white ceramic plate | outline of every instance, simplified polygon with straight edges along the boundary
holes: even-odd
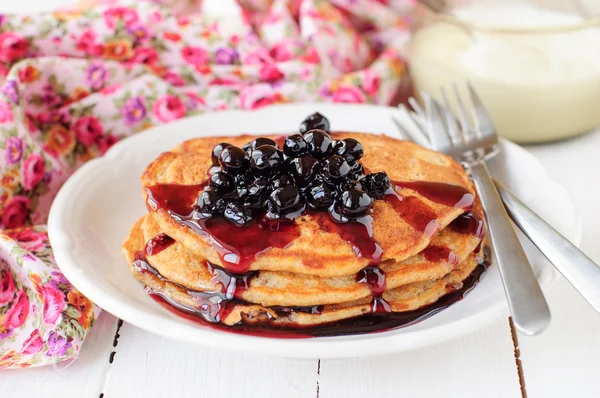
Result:
[[[55,257],[65,275],[80,291],[105,310],[143,329],[179,340],[232,350],[290,357],[323,358],[377,355],[416,348],[446,341],[482,328],[508,312],[497,268],[491,267],[478,285],[466,298],[431,318],[412,326],[387,332],[363,335],[304,339],[279,339],[255,337],[217,331],[193,324],[170,313],[146,295],[142,286],[130,274],[120,248],[131,226],[146,210],[141,196],[140,177],[144,169],[156,156],[185,140],[201,136],[295,132],[300,121],[315,110],[330,118],[333,129],[380,133],[395,135],[395,130],[391,118],[395,108],[358,105],[297,104],[267,107],[255,112],[230,111],[189,118],[150,130],[118,143],[103,157],[89,162],[82,167],[66,182],[53,203],[49,221],[49,234]],[[504,142],[502,154],[490,164],[495,176],[572,241],[579,243],[581,227],[579,217],[568,194],[550,178],[538,161],[526,151],[512,143]],[[527,252],[543,287],[547,288],[554,278],[554,272],[533,246],[527,245]]]

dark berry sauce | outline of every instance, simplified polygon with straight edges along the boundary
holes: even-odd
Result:
[[[292,325],[284,327],[272,324],[269,320],[252,324],[239,324],[228,326],[216,323],[209,319],[223,318],[236,303],[244,303],[240,301],[219,301],[220,309],[215,312],[215,307],[208,306],[206,310],[203,308],[199,310],[184,307],[153,291],[148,291],[152,298],[173,313],[199,325],[217,330],[269,338],[303,338],[362,334],[380,332],[412,325],[428,318],[442,311],[454,303],[463,299],[479,281],[483,274],[490,264],[489,250],[486,246],[484,257],[469,277],[464,280],[460,289],[454,289],[450,286],[447,287],[447,293],[434,303],[427,305],[415,310],[403,312],[392,312],[388,303],[380,297],[375,299],[372,304],[370,313],[356,317],[319,325],[310,326]],[[321,305],[310,307],[271,307],[277,313],[283,315],[295,312],[318,314],[324,309]],[[213,315],[208,318],[207,313]]]
[[[430,238],[432,237],[440,230],[441,226],[436,213],[431,207],[416,197],[402,197],[394,191],[386,194],[383,199],[388,203],[392,205],[401,218],[415,229],[421,232]]]
[[[468,234],[473,235],[479,238],[483,238],[485,235],[485,225],[483,219],[478,215],[474,213],[470,212],[466,212],[461,215],[454,220],[452,222],[449,227],[456,232],[462,234]]]
[[[189,289],[164,277],[160,272],[149,264],[145,258],[143,253],[138,253],[134,262],[134,267],[141,273],[151,273],[163,281],[173,284],[184,290],[196,300],[198,304],[198,308],[194,310],[196,314],[202,317],[208,322],[219,322],[227,316],[236,303],[241,301],[237,299],[243,291],[249,287],[250,278],[257,273],[252,272],[241,275],[233,275],[225,270],[208,263],[209,271],[213,274],[211,281],[216,285],[221,285],[221,289],[210,292],[202,292]],[[154,296],[161,296],[165,301],[169,302],[172,306],[185,308],[157,291],[147,288],[147,293]]]
[[[242,293],[250,287],[250,279],[256,275],[257,271],[248,272],[241,274],[234,274],[225,269],[207,262],[208,268],[212,275],[211,280],[214,284],[221,284],[221,292],[225,293],[227,298],[238,298]]]
[[[421,252],[427,261],[434,262],[445,261],[450,264],[454,265],[458,265],[459,260],[455,253],[446,247],[440,246],[429,246]]]
[[[399,188],[405,188],[413,190],[433,202],[443,205],[462,209],[466,211],[471,210],[474,204],[475,197],[472,193],[461,186],[437,182],[420,181],[404,182],[392,181],[392,186]]]
[[[234,273],[245,273],[258,254],[270,248],[283,248],[297,238],[300,234],[297,224],[281,221],[273,221],[262,218],[253,220],[241,227],[236,226],[220,216],[206,218],[194,211],[195,201],[205,184],[196,185],[158,184],[148,188],[148,205],[153,212],[159,209],[167,210],[172,217],[181,224],[189,227],[197,233],[210,239],[212,247],[217,251],[227,269]]]
[[[147,241],[144,252],[149,256],[156,255],[175,243],[175,240],[164,233],[158,235]]]
[[[374,296],[378,296],[382,295],[386,288],[386,277],[384,271],[377,266],[368,266],[361,270],[356,276],[356,282],[360,283],[364,283],[368,285],[371,291]]]
[[[380,264],[383,253],[382,249],[373,237],[372,223],[373,218],[369,215],[358,218],[355,222],[342,223],[338,223],[333,220],[327,212],[316,212],[310,215],[317,221],[322,231],[336,234],[346,241],[351,244],[355,253],[357,256],[369,259],[370,264],[375,265]]]

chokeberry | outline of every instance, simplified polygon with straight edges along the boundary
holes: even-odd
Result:
[[[324,116],[317,112],[315,112],[307,117],[300,125],[299,130],[300,133],[303,134],[313,129],[319,129],[329,133],[330,129],[330,124],[328,119]]]
[[[221,171],[215,173],[211,176],[209,184],[213,187],[216,193],[221,197],[226,198],[234,196],[236,189],[236,185],[234,177],[222,171]]]
[[[324,172],[328,180],[334,182],[338,182],[348,177],[351,169],[347,161],[342,157],[338,155],[332,155],[325,161],[324,168]]]
[[[273,140],[269,138],[262,137],[258,137],[245,145],[241,148],[245,151],[250,155],[255,149],[263,145],[271,145],[277,148],[278,144]]]
[[[219,158],[223,150],[228,147],[232,145],[230,144],[225,142],[221,142],[213,147],[211,155],[213,165],[218,166],[219,164]]]
[[[376,199],[381,199],[390,186],[390,182],[389,178],[385,172],[379,172],[373,173],[367,175],[360,180],[363,189],[372,197]]]
[[[325,209],[329,207],[334,201],[335,195],[335,190],[330,187],[327,183],[320,181],[314,181],[305,189],[304,193],[308,206],[313,209],[318,210]]]
[[[222,151],[219,157],[219,163],[222,169],[226,172],[232,175],[238,175],[244,173],[248,169],[250,164],[249,159],[247,153],[240,148],[233,146],[229,146]]]
[[[286,155],[290,157],[297,157],[307,152],[308,150],[308,146],[306,142],[303,137],[299,134],[295,134],[287,137],[284,142],[283,150]]]
[[[333,141],[329,135],[324,130],[314,129],[309,131],[304,135],[304,139],[307,144],[309,153],[314,157],[318,159],[325,158],[333,153]]]
[[[350,163],[357,161],[363,156],[364,152],[364,148],[360,142],[355,139],[351,138],[346,138],[337,142],[334,149],[334,152],[343,157]]]
[[[290,166],[291,168],[291,173],[295,181],[298,186],[305,186],[313,180],[321,170],[321,167],[318,161],[314,158],[308,155],[303,155],[299,157],[294,159],[293,159]]]
[[[275,146],[266,144],[258,147],[253,150],[250,157],[250,166],[260,174],[271,174],[277,170],[283,163],[284,159],[283,153],[278,149]]]
[[[205,216],[224,213],[225,206],[225,202],[214,190],[209,188],[204,190],[199,196],[197,200],[197,211]]]

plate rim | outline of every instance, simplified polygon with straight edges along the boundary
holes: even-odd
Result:
[[[411,331],[404,329],[401,339],[396,333],[375,333],[362,335],[340,336],[329,338],[293,339],[276,339],[219,332],[188,323],[183,324],[177,320],[168,318],[159,318],[162,328],[156,328],[157,315],[137,310],[135,305],[123,302],[107,293],[77,270],[77,261],[69,253],[72,245],[62,232],[65,228],[60,212],[73,186],[88,173],[101,167],[138,142],[153,139],[164,129],[176,129],[178,124],[190,124],[209,118],[227,117],[227,115],[267,112],[275,112],[280,107],[304,109],[310,107],[315,108],[356,108],[384,110],[391,112],[398,111],[393,107],[359,104],[300,103],[275,105],[253,111],[235,110],[208,113],[184,118],[172,123],[154,127],[136,135],[124,139],[116,144],[103,156],[89,161],[73,173],[61,187],[51,206],[48,222],[48,233],[50,242],[54,250],[56,262],[69,281],[84,294],[106,311],[134,325],[150,332],[172,338],[206,346],[265,355],[301,358],[324,358],[363,357],[411,350],[461,337],[488,326],[499,318],[507,309],[506,302],[497,302],[483,310],[429,329]],[[509,141],[502,140],[507,146],[527,157],[539,166],[539,171],[544,173],[546,181],[562,192],[568,200],[576,221],[570,231],[564,234],[576,245],[580,245],[582,230],[581,216],[570,193],[555,181],[536,157],[520,146]],[[363,351],[359,354],[352,346],[375,338],[379,341],[374,350],[367,352]],[[451,333],[452,337],[441,337],[440,329],[455,328],[457,323],[461,324],[461,333]],[[332,354],[330,347],[325,352],[314,355],[323,347],[332,343],[331,339],[335,339],[336,353]],[[541,285],[546,293],[557,277],[552,277]],[[259,339],[261,344],[247,344]],[[307,349],[309,345],[315,348]]]

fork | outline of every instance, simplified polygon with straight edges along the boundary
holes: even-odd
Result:
[[[494,181],[499,194],[509,215],[513,221],[527,237],[549,261],[596,311],[600,313],[600,266],[591,259],[544,220],[497,181]],[[431,146],[425,131],[425,114],[413,97],[408,100],[415,111],[409,111],[404,105],[400,105],[400,110],[410,118],[417,126],[417,131],[422,134],[416,134],[393,117],[393,120],[402,136],[425,146]]]
[[[540,333],[550,323],[550,311],[528,260],[520,243],[484,161],[498,153],[498,140],[494,127],[490,118],[472,87],[468,84],[468,89],[473,111],[473,124],[469,121],[464,103],[455,86],[456,108],[460,126],[452,113],[446,93],[442,90],[443,106],[425,92],[423,96],[425,111],[420,110],[415,100],[411,99],[411,104],[424,116],[418,124],[426,133],[433,149],[453,157],[469,171],[486,213],[490,237],[497,265],[503,282],[509,308],[516,328],[524,334],[533,335]]]

